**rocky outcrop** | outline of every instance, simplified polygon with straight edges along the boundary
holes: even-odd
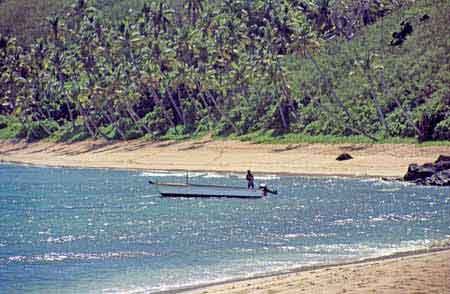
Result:
[[[404,178],[405,181],[409,181],[421,185],[449,186],[450,186],[450,156],[440,155],[438,159],[433,163],[427,163],[423,165],[414,164],[410,164],[407,172]]]

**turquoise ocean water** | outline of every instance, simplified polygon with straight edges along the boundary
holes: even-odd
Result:
[[[184,182],[184,174],[161,172],[150,173],[111,170],[47,168],[0,164],[0,293],[145,293],[216,281],[248,276],[300,266],[371,257],[427,246],[434,240],[448,238],[450,234],[450,188],[423,187],[373,180],[265,176],[256,178],[256,183],[265,182],[279,191],[279,195],[256,200],[228,199],[186,199],[160,198],[155,188],[147,184],[148,180]],[[245,179],[239,175],[200,173],[191,175],[191,182],[246,186]]]

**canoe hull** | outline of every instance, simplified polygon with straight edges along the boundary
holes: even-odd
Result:
[[[254,199],[263,197],[263,191],[259,190],[248,189],[236,187],[216,186],[205,185],[183,184],[166,184],[152,183],[155,184],[162,197],[218,197],[235,198]]]

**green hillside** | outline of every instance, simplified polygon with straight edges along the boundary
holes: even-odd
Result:
[[[73,141],[91,137],[122,140],[141,137],[155,139],[188,138],[210,133],[221,136],[236,136],[242,139],[284,140],[314,136],[355,137],[370,141],[415,138],[421,141],[450,140],[450,62],[449,58],[450,8],[447,0],[429,1],[370,1],[366,2],[346,1],[215,1],[185,0],[170,6],[166,1],[78,2],[65,8],[58,18],[51,18],[45,38],[31,43],[31,48],[22,48],[14,37],[0,37],[0,138],[24,138],[34,140],[50,137],[54,140]]]

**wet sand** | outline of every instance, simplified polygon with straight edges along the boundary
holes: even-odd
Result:
[[[226,171],[243,172],[250,168],[254,173],[268,173],[319,176],[372,177],[403,177],[410,163],[422,163],[435,161],[440,154],[450,155],[450,147],[418,147],[414,145],[398,144],[305,144],[275,145],[233,141],[216,141],[204,139],[196,141],[172,142],[149,142],[138,140],[123,142],[87,141],[70,144],[42,142],[28,144],[24,142],[13,143],[9,141],[0,141],[0,161],[24,163],[39,165],[69,167],[89,167],[152,170]],[[344,152],[350,153],[354,159],[340,162],[336,161],[336,157]]]
[[[287,274],[275,274],[267,277],[222,283],[221,284],[182,291],[166,292],[167,293],[212,294],[286,294],[309,293],[387,293],[393,294],[414,293],[438,293],[443,294],[450,293],[450,249],[428,253],[409,253],[393,256],[378,258],[369,261],[320,267],[311,270],[299,269]]]

